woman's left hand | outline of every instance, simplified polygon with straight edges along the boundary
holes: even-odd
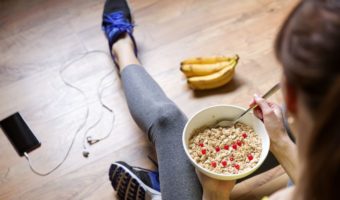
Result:
[[[210,199],[219,200],[219,199],[228,200],[231,192],[236,182],[235,180],[225,181],[227,180],[219,180],[211,178],[196,170],[196,173],[199,179],[203,189],[203,198],[201,199],[208,200],[212,200]]]

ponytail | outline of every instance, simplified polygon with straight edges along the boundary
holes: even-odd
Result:
[[[319,113],[319,117],[317,119],[314,130],[311,134],[301,135],[301,140],[307,140],[304,148],[301,153],[304,162],[296,192],[296,199],[313,200],[331,200],[340,199],[340,193],[339,189],[340,183],[340,116],[339,118],[340,110],[340,77],[334,83],[317,113]]]

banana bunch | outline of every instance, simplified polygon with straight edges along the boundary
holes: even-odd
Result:
[[[200,57],[187,59],[181,62],[180,70],[184,73],[187,78],[187,81],[190,87],[195,90],[203,90],[216,88],[224,85],[231,81],[233,77],[235,72],[235,68],[240,56],[236,55],[232,57]]]

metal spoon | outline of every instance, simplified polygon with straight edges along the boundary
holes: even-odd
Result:
[[[256,103],[255,105],[249,108],[240,115],[233,120],[228,120],[224,119],[218,122],[215,127],[230,127],[234,125],[235,123],[239,121],[241,117],[242,117],[251,110],[257,107],[258,106]],[[277,83],[268,91],[261,97],[265,99],[266,99],[276,92],[280,89],[280,85],[281,84]]]

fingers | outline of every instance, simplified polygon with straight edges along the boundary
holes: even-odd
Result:
[[[254,115],[263,121],[264,117],[264,115],[273,114],[274,114],[278,117],[281,118],[282,114],[281,107],[278,105],[274,103],[267,101],[264,99],[255,94],[254,97],[248,106],[251,107],[255,105],[258,105],[258,107],[254,108]]]
[[[282,114],[282,110],[280,106],[276,104],[272,104],[271,107],[273,109],[276,116],[281,119],[283,115]]]
[[[257,95],[255,93],[254,98],[254,99],[256,103],[261,109],[263,114],[265,115],[271,113],[273,110],[265,99],[261,98]]]
[[[257,104],[256,103],[256,102],[254,98],[249,102],[249,107],[251,107]]]
[[[258,107],[257,106],[254,110],[254,112],[255,116],[259,118],[261,120],[263,120],[263,114],[260,108]]]
[[[206,180],[206,179],[205,175],[200,172],[200,171],[195,168],[195,170],[196,174],[199,179],[199,181],[202,183],[200,184],[204,184]]]
[[[254,108],[253,112],[255,116],[261,120],[263,120],[263,115],[261,109],[259,107],[255,107],[257,108]],[[254,98],[249,102],[249,107],[252,107],[256,105],[257,104]]]

